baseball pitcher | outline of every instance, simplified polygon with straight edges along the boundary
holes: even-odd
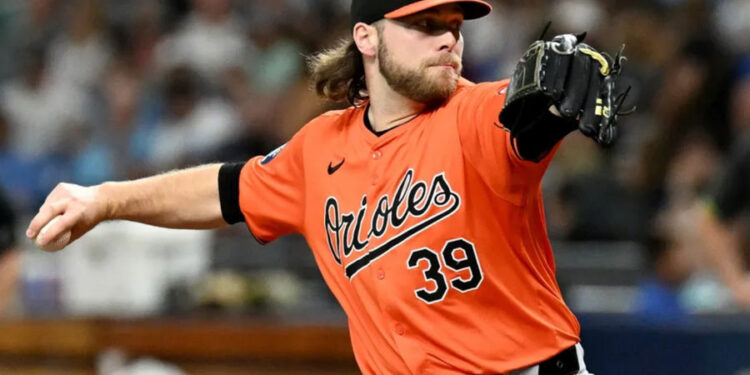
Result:
[[[103,220],[122,219],[175,228],[215,228],[242,221],[262,244],[292,232],[304,235],[328,286],[346,312],[356,361],[364,375],[402,374],[437,375],[496,374],[553,375],[587,374],[579,337],[580,325],[563,300],[555,276],[555,261],[546,232],[540,180],[563,136],[578,129],[603,145],[613,141],[624,94],[615,88],[622,56],[612,58],[583,43],[584,35],[562,35],[532,43],[509,80],[474,84],[462,78],[463,22],[487,15],[492,7],[482,0],[353,0],[351,6],[351,38],[309,59],[316,91],[323,97],[352,104],[348,109],[325,113],[305,125],[290,141],[268,155],[255,157],[242,164],[213,164],[128,182],[111,182],[87,188],[63,183],[53,190],[26,232],[41,247],[56,248],[78,238]]]

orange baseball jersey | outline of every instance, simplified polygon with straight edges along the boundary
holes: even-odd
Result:
[[[473,85],[466,82],[441,106],[377,137],[365,124],[366,107],[325,113],[304,126],[288,143],[267,156],[253,158],[242,168],[239,191],[240,207],[252,234],[263,243],[288,233],[300,233],[306,238],[325,280],[346,313],[355,357],[363,374],[419,374],[444,375],[501,373],[538,363],[579,342],[579,324],[565,304],[555,278],[555,264],[547,235],[542,203],[541,180],[553,152],[538,164],[521,160],[514,154],[509,133],[498,122],[498,115],[503,106],[507,81]]]

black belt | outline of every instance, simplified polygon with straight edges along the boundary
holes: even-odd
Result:
[[[538,375],[576,375],[580,370],[580,365],[578,359],[577,349],[575,345],[560,352],[554,356],[539,363],[526,368],[513,371],[506,374],[515,374],[521,372],[525,373],[535,367],[538,368]],[[502,374],[495,374],[498,375],[504,375]]]
[[[576,347],[577,346],[573,346],[564,350],[552,357],[538,364],[539,368],[539,375],[574,375],[578,373],[580,369]]]

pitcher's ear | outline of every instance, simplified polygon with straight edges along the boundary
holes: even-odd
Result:
[[[379,37],[377,29],[374,25],[370,25],[360,22],[354,26],[352,35],[355,44],[362,55],[372,57],[376,55],[377,48],[379,41]]]

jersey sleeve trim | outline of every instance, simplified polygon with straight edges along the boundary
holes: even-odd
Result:
[[[246,163],[225,163],[220,168],[218,177],[219,193],[222,216],[225,221],[229,224],[233,224],[245,222],[245,218],[240,208],[239,195],[240,173]]]

